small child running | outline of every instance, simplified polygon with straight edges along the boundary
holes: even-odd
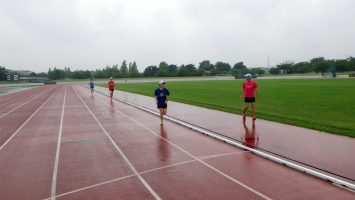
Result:
[[[162,124],[163,126],[163,116],[167,114],[167,103],[169,99],[169,95],[170,95],[169,91],[166,87],[165,89],[165,81],[161,80],[160,82],[159,80],[159,86],[155,91],[156,100],[157,108],[159,109],[160,113],[161,126]]]
[[[94,89],[95,85],[92,78],[91,77],[89,85],[91,94],[95,93],[94,92]]]
[[[114,88],[115,84],[112,77],[110,77],[110,79],[108,83],[108,85],[110,93],[110,98],[112,99],[113,98]]]

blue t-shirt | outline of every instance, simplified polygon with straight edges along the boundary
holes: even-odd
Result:
[[[157,98],[158,104],[165,104],[167,97],[168,96],[170,95],[169,90],[165,88],[162,89],[158,88],[155,91],[155,95]]]
[[[89,84],[90,88],[94,88],[94,82],[90,82]]]

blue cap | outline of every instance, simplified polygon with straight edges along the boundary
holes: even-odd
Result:
[[[245,74],[244,77],[248,78],[252,78],[252,75],[248,73],[249,74]]]

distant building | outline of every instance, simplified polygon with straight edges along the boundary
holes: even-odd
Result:
[[[16,82],[20,81],[21,77],[20,74],[19,74],[16,72],[8,72],[4,75],[6,76],[6,81]]]
[[[43,83],[48,81],[48,78],[46,77],[22,77],[20,78],[22,82],[23,81],[33,83]]]

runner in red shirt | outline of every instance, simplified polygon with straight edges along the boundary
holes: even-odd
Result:
[[[243,122],[245,122],[246,118],[246,113],[248,109],[250,104],[251,104],[252,108],[252,117],[253,121],[257,119],[256,118],[255,113],[256,113],[255,106],[255,93],[258,97],[258,85],[252,80],[252,75],[250,74],[246,74],[245,76],[246,80],[243,84],[243,89],[241,95],[241,100],[244,96],[244,101],[245,103],[243,111]]]
[[[110,81],[108,82],[108,86],[110,93],[110,97],[112,100],[113,96],[114,88],[115,84],[112,77],[110,77]]]

